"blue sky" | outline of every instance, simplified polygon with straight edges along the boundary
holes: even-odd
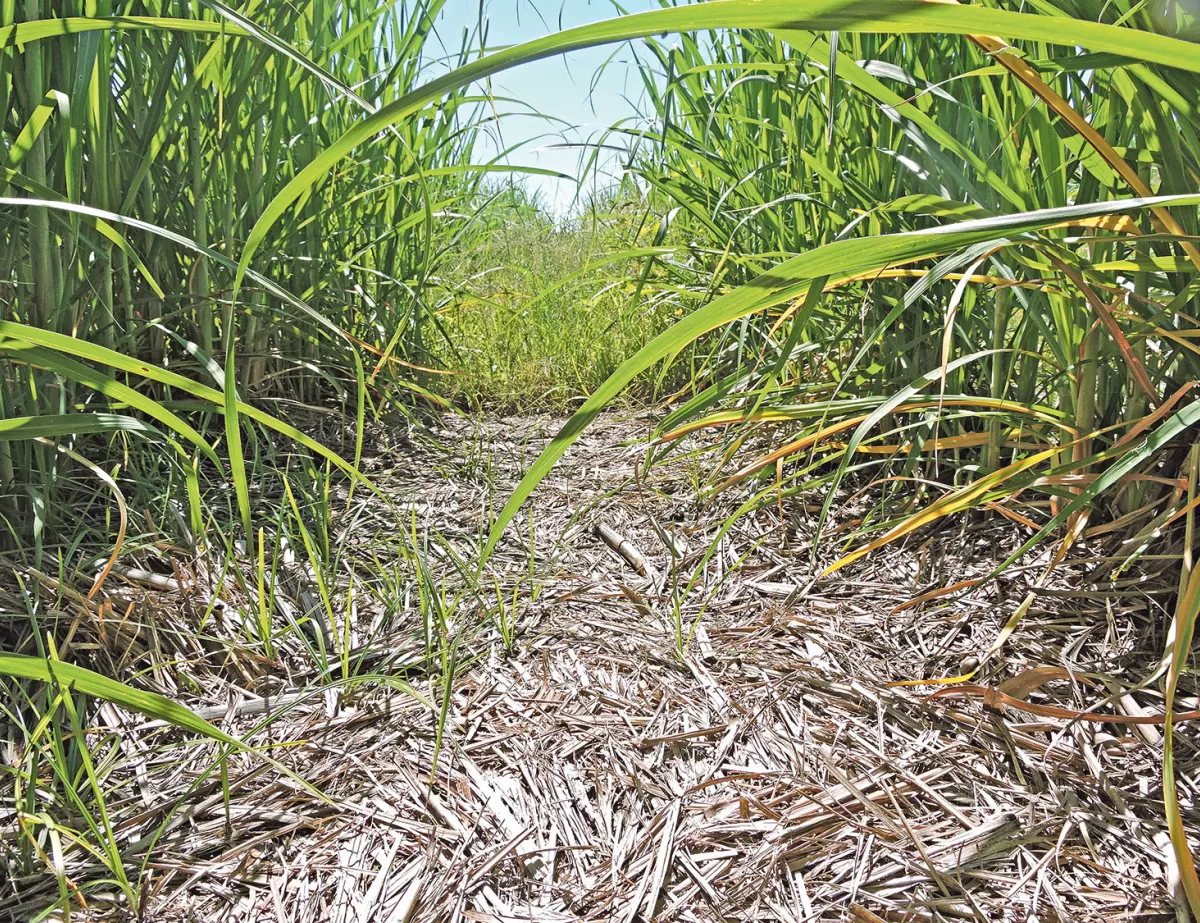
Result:
[[[525,140],[527,147],[509,159],[514,164],[538,166],[577,176],[580,154],[578,150],[549,149],[555,144],[584,142],[612,124],[635,114],[633,103],[641,96],[641,80],[632,66],[632,56],[627,45],[585,50],[533,63],[492,77],[492,93],[518,99],[535,111],[562,121],[556,122],[516,114],[522,107],[511,103],[498,108],[508,114],[498,126],[506,147]],[[514,44],[567,28],[619,15],[610,0],[485,0],[489,47]],[[479,17],[479,0],[448,0],[437,29],[445,46],[456,50],[464,27],[474,29]],[[532,176],[528,184],[540,189],[558,213],[566,211],[575,193],[575,185]],[[623,5],[630,13],[659,7],[655,0],[624,0]],[[491,157],[497,149],[486,143],[480,154]]]

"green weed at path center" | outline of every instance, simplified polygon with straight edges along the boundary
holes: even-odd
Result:
[[[438,315],[444,335],[434,363],[451,374],[437,375],[433,389],[461,406],[505,412],[558,411],[575,408],[626,359],[679,316],[679,306],[659,293],[643,294],[641,285],[648,248],[640,246],[637,214],[593,214],[583,221],[558,222],[515,192],[511,216],[494,224],[444,282],[451,291]],[[659,382],[647,375],[638,380],[625,398],[640,403],[683,382],[682,371]]]

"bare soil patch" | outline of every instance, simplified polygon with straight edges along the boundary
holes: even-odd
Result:
[[[1033,583],[1045,560],[1017,568],[970,596],[905,605],[931,590],[985,574],[1026,536],[1009,520],[968,520],[916,537],[822,581],[813,578],[838,553],[838,527],[862,514],[862,496],[837,505],[826,548],[813,561],[808,544],[819,496],[757,510],[729,529],[689,594],[681,592],[741,496],[726,495],[707,507],[695,502],[693,465],[684,458],[634,479],[649,419],[608,417],[586,434],[532,501],[536,579],[528,583],[528,520],[522,516],[497,554],[495,581],[503,598],[516,598],[517,644],[507,652],[478,600],[468,600],[453,615],[460,666],[439,746],[439,711],[377,681],[304,696],[319,679],[297,653],[291,675],[256,675],[251,662],[211,668],[199,689],[174,692],[229,730],[248,735],[265,712],[288,710],[252,739],[278,743],[275,755],[325,794],[325,802],[264,764],[241,756],[230,760],[233,800],[227,815],[216,776],[199,777],[214,752],[149,749],[146,723],[106,706],[101,716],[130,766],[130,803],[114,807],[130,855],[163,823],[145,888],[147,920],[300,921],[711,921],[1174,920],[1173,865],[1162,812],[1161,729],[1040,716],[888,683],[956,675],[973,667],[1032,589],[1034,601],[1012,636],[972,682],[995,686],[1037,667],[1059,668],[1028,700],[1073,710],[1111,710],[1110,692],[1130,689],[1155,671],[1166,625],[1164,580],[1133,573],[1101,593],[1093,585],[1102,548],[1086,548],[1043,587]],[[468,558],[488,510],[497,507],[560,420],[513,418],[474,424],[447,420],[438,447],[380,436],[370,463],[373,477],[416,523]],[[419,590],[413,585],[407,607],[384,613],[365,600],[352,625],[366,656],[359,671],[405,681],[440,705],[434,670],[420,637]],[[351,532],[360,569],[405,538],[371,500],[338,526]],[[2,898],[11,919],[27,919],[56,889],[44,874],[13,880]],[[1200,830],[1194,798],[1199,761],[1186,724],[1179,736],[1177,769],[1189,831]],[[1116,703],[1116,713],[1161,713],[1161,696],[1155,683]],[[191,606],[180,586],[140,588],[164,605]],[[453,563],[431,552],[430,572],[453,585]],[[119,909],[92,895],[90,914],[110,919]],[[677,630],[692,638],[680,656]]]

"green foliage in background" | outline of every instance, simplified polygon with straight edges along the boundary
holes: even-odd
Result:
[[[645,286],[646,262],[653,255],[672,256],[670,248],[654,247],[655,222],[640,197],[614,195],[586,203],[578,217],[557,218],[517,187],[508,188],[489,207],[474,245],[444,281],[443,307],[437,312],[445,334],[437,363],[450,373],[431,380],[430,388],[466,408],[484,408],[492,412],[562,411],[576,408],[628,357],[689,308],[670,293]],[[656,393],[683,385],[687,370],[680,364],[662,382],[643,375],[625,397],[641,403],[653,400]]]

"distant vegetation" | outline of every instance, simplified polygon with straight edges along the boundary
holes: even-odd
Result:
[[[705,474],[708,495],[754,478],[752,508],[818,489],[828,505],[848,477],[878,496],[843,563],[967,509],[1005,517],[1055,565],[1081,543],[1113,533],[1124,539],[1094,570],[1101,585],[1133,566],[1178,589],[1165,693],[1169,709],[1189,657],[1200,596],[1192,555],[1200,455],[1190,429],[1200,417],[1200,46],[1188,40],[1194,23],[1134,0],[957,3],[736,0],[670,7],[483,56],[487,36],[465,35],[450,74],[426,84],[440,2],[165,3],[158,0],[0,0],[0,368],[0,536],[10,574],[0,671],[10,677],[4,718],[22,744],[0,787],[28,821],[0,847],[24,872],[45,862],[50,817],[115,870],[127,865],[105,828],[112,767],[92,761],[77,713],[106,698],[206,735],[214,730],[150,688],[184,699],[187,691],[131,670],[106,685],[86,647],[58,660],[74,633],[71,600],[97,598],[115,563],[143,555],[203,561],[260,600],[279,560],[298,555],[318,580],[348,565],[328,523],[348,498],[370,496],[356,439],[369,419],[441,407],[579,411],[531,471],[462,573],[476,573],[527,495],[590,419],[622,395],[662,405],[658,459],[684,430],[719,432]],[[511,189],[520,178],[478,154],[476,128],[493,114],[478,79],[551,52],[632,40],[645,70],[646,116],[605,138],[628,148],[625,182],[563,227]],[[349,602],[323,582],[319,608],[334,630],[311,643],[320,677],[352,677],[351,645],[336,629]],[[1200,912],[1200,890],[1178,813],[1168,729],[1164,800],[1186,889]],[[269,665],[282,632],[265,602],[249,611],[241,646]],[[301,420],[317,410],[352,434],[335,445]],[[113,872],[135,905],[137,883]],[[447,690],[455,662],[442,646]]]
[[[674,293],[659,291],[647,273],[645,237],[653,235],[655,224],[643,201],[617,187],[610,196],[577,206],[570,217],[556,216],[516,186],[500,191],[480,218],[472,245],[447,271],[437,319],[439,337],[431,348],[438,366],[453,374],[431,377],[431,389],[467,408],[485,408],[492,411],[563,411],[575,408],[621,364],[684,311]],[[661,382],[646,374],[637,380],[626,398],[646,402],[684,383],[687,373],[678,365]]]

